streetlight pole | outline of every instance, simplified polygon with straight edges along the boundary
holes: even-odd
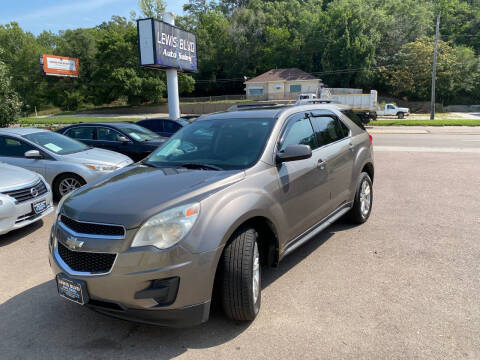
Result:
[[[437,15],[436,26],[435,38],[434,47],[433,68],[432,73],[431,99],[431,108],[430,119],[434,121],[435,115],[435,93],[437,61],[437,55],[438,45],[439,33],[440,15]]]
[[[179,92],[178,89],[178,74],[176,69],[167,69],[166,71],[167,83],[168,99],[169,117],[172,119],[176,119],[180,118]],[[170,12],[164,13],[163,20],[170,25],[175,25],[175,19],[176,15]]]

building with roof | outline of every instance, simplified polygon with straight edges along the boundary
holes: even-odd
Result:
[[[248,80],[244,83],[246,92],[247,99],[258,100],[295,100],[300,93],[317,93],[317,88],[321,85],[321,80],[297,68],[288,68],[286,69],[273,69],[263,74]]]

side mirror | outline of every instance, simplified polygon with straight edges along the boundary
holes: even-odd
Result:
[[[312,157],[312,152],[310,146],[306,145],[288,145],[284,150],[277,152],[276,159],[276,163],[279,164],[286,162],[301,160],[306,159]]]
[[[129,143],[130,141],[127,137],[123,136],[118,136],[118,141],[122,142],[123,143]]]
[[[38,150],[30,150],[26,152],[25,152],[24,156],[27,158],[34,159],[39,159],[44,158]]]

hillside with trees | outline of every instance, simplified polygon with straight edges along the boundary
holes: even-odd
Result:
[[[191,75],[181,74],[179,80],[181,94],[206,95],[243,94],[244,76],[253,77],[273,68],[298,67],[319,77],[331,87],[355,87],[378,90],[382,94],[400,97],[409,100],[428,100],[430,95],[431,68],[436,14],[441,15],[437,84],[437,101],[445,104],[460,103],[467,104],[480,103],[480,0],[338,0],[223,0],[219,1],[191,0],[184,7],[185,15],[177,18],[177,25],[197,34],[199,72]],[[70,29],[56,33],[45,31],[36,36],[23,30],[14,22],[0,26],[0,61],[5,64],[4,76],[23,104],[23,110],[56,106],[66,110],[73,110],[84,104],[100,105],[115,102],[126,104],[156,103],[166,96],[165,72],[141,69],[138,65],[137,34],[135,19],[147,16],[161,17],[166,5],[160,0],[140,0],[141,15],[132,12],[129,19],[117,16],[93,28]],[[46,78],[41,76],[39,58],[42,53],[79,57],[81,77],[77,79]]]

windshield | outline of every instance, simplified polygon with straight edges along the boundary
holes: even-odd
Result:
[[[147,141],[159,138],[159,136],[155,133],[145,128],[138,125],[130,124],[132,125],[126,125],[121,127],[121,130],[132,138],[138,141]]]
[[[47,131],[38,132],[29,134],[23,136],[27,139],[33,142],[41,147],[59,155],[63,155],[75,153],[87,150],[89,149],[89,147],[80,142],[63,135],[53,132]]]
[[[148,165],[159,166],[180,166],[188,164],[208,165],[225,170],[244,169],[254,165],[258,160],[270,135],[275,119],[271,118],[263,119],[223,119],[201,120],[183,128],[169,139],[164,145],[159,148],[144,162]]]

